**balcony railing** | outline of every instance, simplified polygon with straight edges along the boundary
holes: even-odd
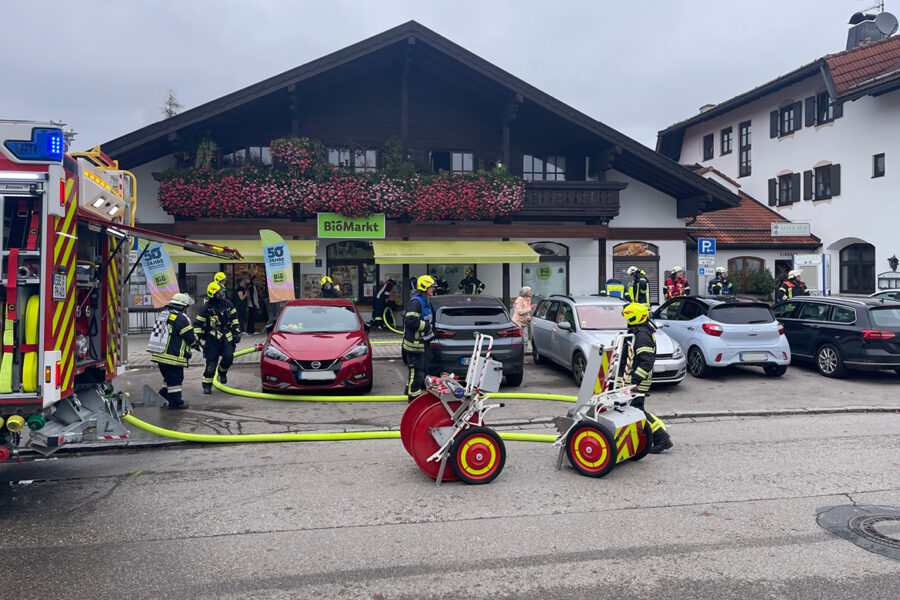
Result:
[[[619,214],[619,193],[628,184],[621,182],[574,181],[527,181],[525,198],[522,209],[516,213],[516,217],[551,217],[557,219],[566,217],[599,222],[605,222]]]

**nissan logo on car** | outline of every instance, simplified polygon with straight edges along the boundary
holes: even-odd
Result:
[[[319,361],[312,361],[311,363],[311,367],[314,369],[319,369],[321,366],[321,362]]]

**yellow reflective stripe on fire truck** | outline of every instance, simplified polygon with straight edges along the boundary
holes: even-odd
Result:
[[[639,426],[643,427],[644,420],[624,426],[618,430],[616,435],[617,457],[616,463],[636,454],[639,444]]]
[[[74,179],[69,179],[66,181],[65,192],[65,201],[68,206],[69,211],[64,219],[63,226],[59,231],[68,232],[71,223],[75,213],[74,204],[69,204],[70,197],[74,186]],[[58,261],[59,253],[63,243],[66,241],[74,242],[74,239],[63,236],[57,238],[54,250],[54,263]],[[57,225],[59,221],[57,218]]]

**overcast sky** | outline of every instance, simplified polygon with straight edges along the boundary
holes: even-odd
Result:
[[[186,110],[310,61],[412,19],[566,103],[653,148],[658,130],[695,114],[701,105],[720,102],[823,56],[845,48],[849,16],[876,4],[876,0],[543,0],[400,0],[388,2],[337,0],[145,0],[0,0],[0,76],[0,119],[61,120],[78,132],[75,149],[86,149],[161,119],[160,108],[171,87]],[[887,0],[885,9],[900,15],[900,0]]]

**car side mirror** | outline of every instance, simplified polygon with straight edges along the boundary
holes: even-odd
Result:
[[[271,334],[274,330],[275,326],[275,322],[273,320],[272,322],[268,322],[265,326],[265,330],[267,334]]]
[[[572,324],[566,321],[557,324],[559,329],[563,330],[572,331],[573,331],[573,329]]]

